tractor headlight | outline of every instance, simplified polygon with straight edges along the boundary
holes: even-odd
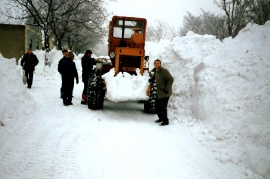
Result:
[[[115,53],[113,52],[111,52],[110,55],[111,58],[114,58],[115,57]]]

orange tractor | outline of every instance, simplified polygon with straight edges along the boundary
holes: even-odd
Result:
[[[149,65],[148,64],[148,57],[145,57],[145,45],[146,27],[147,23],[146,19],[142,18],[129,17],[113,16],[112,20],[110,21],[109,28],[108,49],[108,53],[112,62],[112,65],[115,69],[115,73],[122,72],[127,72],[131,74],[136,74],[136,68],[139,68],[142,75],[145,70],[148,70]]]
[[[120,72],[126,72],[130,74],[136,74],[136,69],[140,69],[140,74],[143,75],[144,71],[149,71],[149,63],[148,61],[149,57],[145,55],[145,44],[146,34],[147,20],[144,18],[131,17],[119,16],[113,16],[109,24],[108,47],[108,54],[110,58],[110,62],[107,60],[101,60],[99,65],[98,63],[90,76],[88,88],[88,109],[103,109],[103,104],[104,98],[106,91],[106,86],[100,75],[107,73],[112,68],[114,68],[116,76]]]

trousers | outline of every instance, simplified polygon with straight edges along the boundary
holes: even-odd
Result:
[[[31,71],[25,70],[25,75],[27,79],[28,88],[29,87],[31,87],[33,82],[33,71]]]
[[[169,99],[169,97],[165,97],[167,98],[156,98],[155,102],[156,112],[160,120],[161,119],[163,122],[164,123],[169,124],[169,120],[167,116],[167,107]]]
[[[63,97],[63,102],[64,104],[68,104],[72,102],[72,97],[74,85],[74,78],[72,79],[63,79],[62,83]]]

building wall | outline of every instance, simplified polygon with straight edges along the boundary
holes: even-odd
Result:
[[[38,50],[42,49],[42,35],[39,27],[36,27],[26,26],[26,30],[25,37],[26,41],[25,42],[25,50],[26,52],[28,48],[32,48],[32,50]]]
[[[25,26],[23,25],[16,25],[4,24],[0,24],[0,52],[4,58],[16,58],[16,60],[20,60],[19,59],[25,52]]]
[[[0,53],[6,58],[16,58],[17,62],[26,52],[29,47],[33,50],[38,50],[42,49],[42,35],[40,29],[41,28],[22,25],[1,24],[0,25]]]

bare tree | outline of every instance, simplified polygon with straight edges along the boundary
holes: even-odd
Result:
[[[222,15],[215,15],[215,14],[208,11],[208,12],[205,11],[201,9],[202,13],[202,15],[201,17],[203,22],[203,26],[202,33],[205,34],[210,34],[215,36],[219,39],[222,40],[230,35],[228,33],[226,30],[226,17]]]
[[[44,43],[45,49],[49,49],[49,29],[48,25],[51,21],[50,18],[51,8],[51,4],[47,6],[45,4],[43,1],[22,0],[21,0],[10,0],[6,7],[5,12],[2,12],[2,15],[7,17],[7,20],[12,20],[19,23],[24,23],[28,25],[41,27],[44,33],[45,42]],[[41,13],[38,9],[42,9]],[[16,10],[15,12],[13,11]]]
[[[67,36],[76,37],[83,37],[82,40],[88,38],[85,38],[87,33],[88,35],[86,36],[99,37],[104,36],[106,31],[103,27],[104,22],[105,22],[108,15],[106,10],[103,6],[106,2],[102,0],[96,0],[94,1],[88,1],[71,12],[64,14],[60,16],[62,18],[54,18],[56,22],[52,24],[51,25],[52,32],[54,33],[55,40],[57,41],[58,49],[62,49],[62,44],[64,40]],[[85,35],[81,34],[77,34],[76,36],[76,33],[83,33],[81,32],[86,33]],[[61,10],[64,12],[67,10],[63,9]],[[60,15],[54,14],[54,16],[58,16]],[[96,41],[92,41],[92,43],[98,42]],[[75,41],[79,39],[80,38],[76,38]],[[80,42],[81,44],[84,42]]]
[[[268,0],[250,0],[248,6],[247,16],[250,22],[256,23],[257,24],[262,25],[269,20],[270,20],[270,1]]]
[[[246,15],[245,17],[248,8],[248,4],[250,3],[246,3],[250,0],[220,0],[220,3],[219,3],[215,0],[215,2],[218,6],[219,7],[223,9],[226,15],[226,23],[228,32],[230,36],[235,37],[241,29],[245,27],[248,22]]]
[[[44,45],[47,53],[50,49],[49,44],[49,40],[50,36],[54,35],[56,41],[61,49],[62,38],[63,39],[67,33],[71,33],[75,31],[80,27],[84,27],[90,31],[89,33],[93,32],[97,32],[98,30],[102,30],[101,26],[106,19],[107,15],[106,10],[103,6],[105,4],[105,0],[46,0],[42,1],[36,0],[10,0],[11,3],[7,6],[6,12],[1,14],[11,19],[23,21],[27,24],[33,26],[40,26],[44,33]],[[9,13],[10,11],[16,9],[18,10],[17,13]],[[25,21],[30,18],[30,17],[34,19],[33,21]],[[47,57],[45,62],[47,65]]]
[[[224,16],[220,15],[216,15],[213,13],[208,12],[204,11],[201,8],[202,14],[198,16],[195,16],[193,15],[189,12],[188,11],[186,16],[184,16],[184,24],[182,28],[181,29],[181,35],[185,36],[188,31],[193,31],[194,33],[202,35],[207,34],[213,35],[217,37],[217,38],[221,40],[228,36],[225,25],[226,19]]]
[[[78,29],[78,31],[70,33],[64,38],[62,39],[64,44],[65,44],[73,51],[78,54],[78,53],[82,53],[87,49],[91,48],[92,49],[98,45],[102,40],[104,37],[103,33],[89,33],[87,29],[83,28],[84,29]]]
[[[226,15],[226,23],[229,35],[233,37],[235,37],[241,29],[245,27],[248,22],[259,24],[262,25],[267,21],[270,20],[270,1],[268,0],[221,0],[218,4],[217,0],[215,0],[215,5],[216,3],[219,7],[223,9]]]
[[[184,16],[183,27],[181,29],[181,34],[182,36],[187,35],[185,34],[189,31],[193,31],[195,33],[199,34],[203,34],[202,30],[204,25],[203,22],[202,17],[200,16],[195,16],[193,15],[189,12],[188,11],[186,16]]]
[[[177,31],[174,26],[170,25],[166,22],[158,21],[157,20],[154,26],[148,26],[147,31],[147,33],[146,40],[149,41],[159,42],[162,39],[171,39],[179,35],[180,34],[179,29]]]
[[[6,12],[1,14],[6,16],[8,20],[13,19],[11,20],[19,21],[26,24],[27,25],[40,27],[43,31],[44,35],[44,45],[47,53],[48,51],[49,53],[49,41],[50,35],[49,28],[49,24],[53,22],[53,20],[51,14],[53,12],[52,8],[53,4],[52,0],[43,1],[33,0],[12,0],[8,1],[10,2],[6,7]],[[48,56],[46,52],[45,57],[45,65],[49,64],[48,61]],[[12,13],[13,9],[17,9],[17,13]]]

